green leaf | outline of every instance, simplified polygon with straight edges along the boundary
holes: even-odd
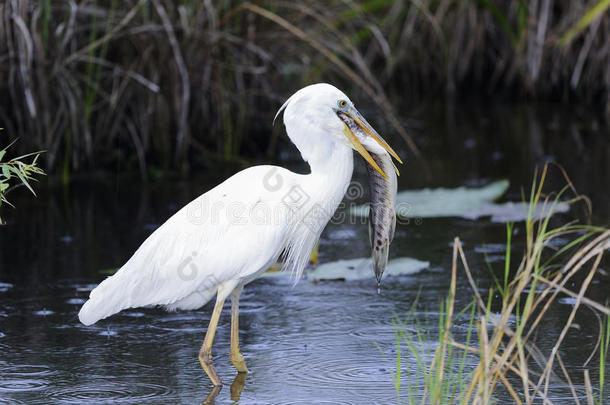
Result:
[[[0,178],[0,206],[3,202],[12,207],[14,207],[6,198],[4,194],[9,187],[9,180],[15,175],[35,196],[36,194],[32,187],[31,187],[28,180],[35,181],[37,180],[32,175],[37,174],[45,175],[43,170],[36,165],[41,152],[33,152],[18,157],[3,163],[0,163],[0,167],[4,178]],[[0,150],[0,161],[5,157],[6,151],[16,140],[7,145],[4,149]],[[22,159],[26,158],[32,156],[33,156],[32,162],[30,163],[23,162]],[[2,221],[0,217],[0,225]]]
[[[0,195],[0,201],[1,201],[14,208],[14,205],[7,200],[4,195]]]
[[[18,176],[20,180],[32,193],[32,194],[36,195],[36,194],[33,189],[30,185],[27,179],[20,170],[16,170],[15,172],[17,176]]]
[[[44,150],[40,150],[42,151],[38,151],[25,154],[17,157],[12,160],[14,161],[18,161],[22,160],[27,157],[33,156],[37,157],[38,156],[42,153],[47,152]]]
[[[18,138],[14,140],[8,145],[2,150],[5,151],[9,148],[16,142]]]

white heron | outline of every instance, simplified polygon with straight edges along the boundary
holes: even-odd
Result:
[[[216,387],[222,384],[213,364],[211,354],[213,340],[225,299],[231,295],[231,333],[230,360],[239,373],[248,371],[239,347],[238,316],[239,299],[243,286],[258,277],[281,256],[284,265],[298,280],[321,233],[344,196],[353,172],[353,149],[357,151],[381,174],[386,177],[367,151],[378,154],[387,153],[401,161],[392,149],[360,114],[346,95],[332,85],[321,83],[305,87],[290,97],[279,110],[276,117],[283,111],[286,132],[310,167],[310,174],[297,174],[281,167],[266,165],[251,167],[236,174],[183,207],[148,237],[125,264],[112,276],[101,282],[91,293],[89,299],[79,311],[79,320],[87,326],[127,308],[158,305],[170,310],[200,308],[216,295],[216,303],[198,356],[201,366]],[[354,132],[350,127],[363,130]]]

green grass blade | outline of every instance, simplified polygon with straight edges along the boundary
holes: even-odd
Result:
[[[563,36],[559,42],[559,46],[564,46],[569,43],[586,28],[591,25],[593,21],[604,14],[610,7],[610,0],[600,0],[587,11],[574,26],[569,29]]]

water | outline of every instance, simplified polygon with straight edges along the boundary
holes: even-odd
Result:
[[[483,254],[501,267],[505,225],[459,219],[426,219],[398,227],[390,255],[407,256],[431,262],[430,269],[414,275],[384,279],[379,296],[372,271],[370,280],[350,282],[315,282],[305,279],[294,287],[287,277],[262,278],[250,284],[242,294],[240,324],[241,349],[251,372],[244,378],[236,374],[229,361],[229,306],[227,302],[218,328],[213,351],[216,368],[226,385],[217,393],[199,366],[197,355],[211,311],[210,304],[200,310],[170,313],[157,309],[131,309],[88,328],[78,323],[77,312],[91,289],[113,269],[122,264],[149,233],[186,202],[229,175],[233,169],[204,174],[189,181],[143,183],[114,174],[76,179],[69,189],[40,183],[36,200],[21,190],[9,196],[18,210],[2,209],[8,225],[0,229],[0,403],[200,403],[215,396],[216,403],[397,403],[392,374],[397,364],[393,317],[405,317],[419,295],[415,312],[431,336],[423,344],[433,351],[439,303],[448,291],[452,237],[461,236],[474,273],[483,288],[491,283]],[[509,198],[519,200],[521,186],[528,190],[534,166],[552,157],[564,164],[579,191],[592,197],[595,223],[609,225],[610,202],[607,190],[610,178],[610,144],[605,127],[587,112],[550,106],[527,109],[493,106],[489,107],[463,107],[455,111],[431,108],[410,120],[411,133],[420,138],[429,167],[427,173],[420,163],[408,163],[402,167],[399,188],[478,185],[503,177],[512,180]],[[365,224],[330,224],[321,239],[320,262],[366,256],[369,250]],[[562,358],[581,386],[583,354],[593,351],[597,329],[596,318],[585,308],[577,317],[578,328],[568,334]],[[541,350],[549,350],[571,308],[569,298],[556,307],[544,329]],[[601,301],[608,297],[610,277],[601,275],[594,280],[589,297]],[[403,377],[416,372],[416,360],[403,348]],[[471,301],[464,278],[458,279],[458,308]],[[467,319],[457,323],[454,333],[456,340],[465,338]],[[566,387],[554,386],[554,398],[570,398]],[[366,184],[366,169],[359,163],[354,178]],[[283,164],[297,168],[289,147]],[[559,176],[553,175],[551,184],[562,185]],[[578,210],[566,218],[583,215]]]

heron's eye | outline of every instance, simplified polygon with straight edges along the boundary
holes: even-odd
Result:
[[[347,101],[343,100],[339,100],[338,103],[339,108],[343,109],[344,108],[347,106]]]

